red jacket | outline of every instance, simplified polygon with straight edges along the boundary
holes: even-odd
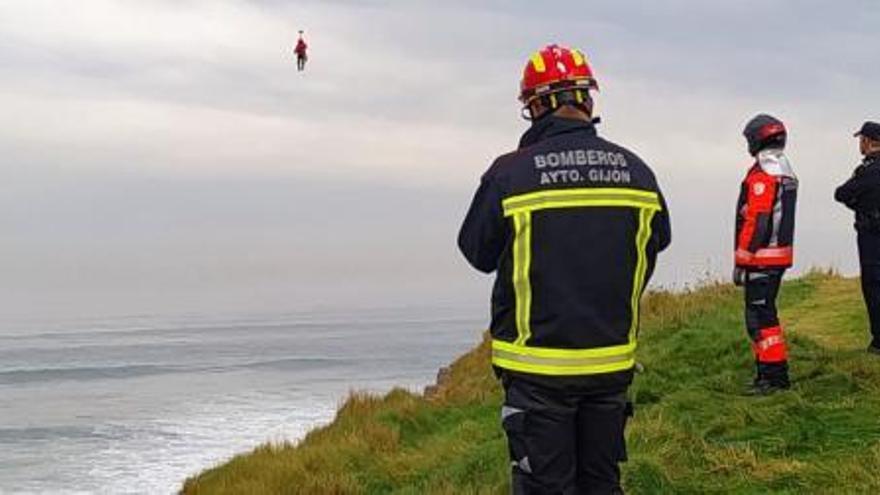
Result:
[[[770,269],[787,268],[793,265],[793,245],[795,221],[795,210],[798,181],[791,168],[790,162],[780,149],[767,149],[758,154],[756,162],[751,168],[742,184],[737,209],[735,257],[736,267],[752,269]]]
[[[303,39],[299,39],[296,46],[294,51],[298,55],[305,55],[307,49],[307,45],[305,41]]]

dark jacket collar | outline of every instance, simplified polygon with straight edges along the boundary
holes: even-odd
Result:
[[[521,138],[519,146],[520,149],[529,146],[558,135],[577,132],[586,132],[593,136],[597,134],[595,125],[591,122],[575,119],[564,118],[555,116],[547,116],[537,121],[533,122],[532,126],[525,132]]]

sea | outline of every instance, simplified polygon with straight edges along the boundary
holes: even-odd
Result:
[[[339,405],[353,391],[385,392],[396,386],[418,391],[434,381],[438,370],[478,343],[487,320],[485,308],[410,307],[350,310],[328,309],[282,314],[251,314],[220,317],[194,314],[173,316],[139,315],[109,318],[0,322],[0,494],[176,494],[186,478],[266,442],[298,441],[308,430],[331,421]]]

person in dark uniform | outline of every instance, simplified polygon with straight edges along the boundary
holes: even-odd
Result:
[[[835,200],[842,203],[855,212],[855,225],[861,271],[861,286],[868,312],[872,336],[872,340],[867,349],[870,353],[880,355],[880,123],[870,121],[865,123],[855,136],[860,138],[860,151],[865,159],[855,170],[851,178],[835,190]]]
[[[500,417],[508,439],[514,494],[621,494],[619,462],[626,460],[624,429],[632,407],[625,394],[633,378],[641,295],[654,270],[657,255],[670,244],[671,229],[666,203],[651,169],[636,154],[597,135],[591,92],[598,87],[583,52],[552,44],[533,55],[524,69],[520,99],[532,127],[521,138],[518,150],[499,157],[485,173],[459,233],[458,244],[465,257],[478,271],[497,274],[492,295],[492,363],[506,393]]]

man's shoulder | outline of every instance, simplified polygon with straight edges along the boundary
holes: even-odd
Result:
[[[636,170],[652,184],[656,187],[656,175],[650,165],[636,152],[627,146],[622,145],[601,136],[596,136],[597,146],[603,146],[606,151],[624,157],[627,167],[632,170]]]
[[[856,168],[850,180],[857,183],[862,187],[872,190],[876,190],[880,189],[880,161],[870,163],[863,163]]]
[[[538,177],[537,185],[546,185],[562,180],[565,184],[571,181],[589,183],[596,182],[606,184],[602,180],[616,180],[617,176],[625,177],[634,184],[640,184],[645,187],[656,188],[656,177],[653,171],[641,157],[629,148],[594,134],[578,133],[570,133],[537,142],[506,153],[497,157],[484,175],[485,180],[527,184],[530,177]]]
[[[620,153],[627,157],[629,163],[636,163],[646,167],[649,165],[641,158],[641,156],[628,147],[622,145],[601,136],[596,136],[595,139],[598,144],[604,147],[609,151]]]
[[[485,173],[483,177],[490,178],[508,173],[515,167],[517,162],[522,162],[526,155],[522,149],[507,152],[495,158]]]
[[[539,142],[504,155],[500,158],[508,157],[512,160],[525,159],[532,161],[537,155],[557,155],[581,151],[588,152],[592,151],[607,154],[611,154],[625,158],[627,163],[635,163],[640,165],[647,166],[644,160],[636,153],[629,148],[595,134],[574,133]]]

